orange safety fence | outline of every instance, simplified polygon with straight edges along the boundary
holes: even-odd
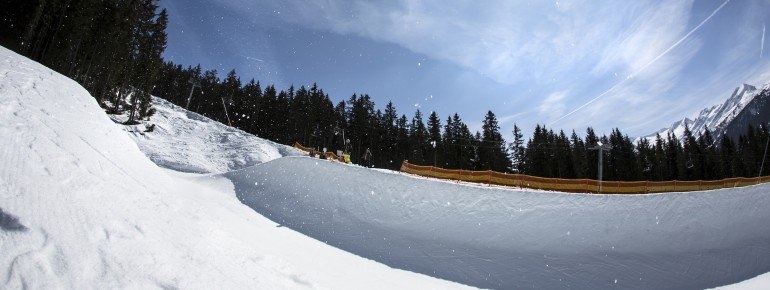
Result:
[[[295,142],[293,147],[299,150],[303,151],[317,155],[324,154],[323,152],[315,150],[315,149],[309,147],[305,147],[300,144],[297,142]],[[343,157],[337,156],[335,153],[331,152],[326,152],[325,155],[326,159],[333,160],[337,160],[343,162]]]
[[[519,174],[511,174],[489,171],[452,170],[429,166],[414,165],[404,161],[401,168],[402,172],[428,177],[451,180],[526,188],[579,193],[598,193],[600,188],[600,181],[587,179],[567,179],[538,177]],[[731,178],[709,181],[630,181],[601,181],[601,194],[642,194],[668,192],[675,192],[696,191],[747,186],[770,182],[770,176],[753,178]]]

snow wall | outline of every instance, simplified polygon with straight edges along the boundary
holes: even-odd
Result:
[[[503,288],[592,289],[619,287],[630,289],[699,289],[734,283],[770,271],[770,185],[710,191],[641,195],[590,195],[458,185],[450,182],[425,180],[394,173],[380,172],[339,163],[303,157],[279,158],[251,168],[224,174],[234,183],[237,197],[247,205],[276,222],[342,249],[395,267],[483,288]]]
[[[135,141],[143,153],[159,166],[183,172],[202,173],[222,173],[247,167],[285,156],[296,156],[304,154],[291,147],[260,138],[236,128],[230,127],[201,115],[187,110],[161,98],[153,97],[153,105],[157,111],[147,124],[120,127],[129,132],[129,136]],[[110,115],[113,120],[121,123],[127,119],[127,115]],[[143,132],[149,124],[155,125],[153,132]]]

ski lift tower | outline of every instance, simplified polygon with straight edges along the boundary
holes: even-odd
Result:
[[[611,150],[613,148],[609,145],[605,145],[600,141],[598,141],[596,146],[588,149],[591,150],[597,150],[598,152],[598,173],[599,189],[598,193],[601,193],[602,191],[603,163],[603,152]]]
[[[187,102],[186,109],[189,110],[192,96],[195,88],[196,87],[200,88],[200,83],[195,80],[191,79],[187,82],[192,85],[191,90],[188,97]]]
[[[336,136],[341,134],[342,135],[343,145],[344,152],[347,153],[347,146],[349,142],[350,141],[345,138],[345,129],[338,127],[340,126],[335,126],[334,131],[334,135]]]
[[[768,149],[768,145],[770,145],[770,135],[767,136],[768,140],[766,142],[766,146],[764,152],[758,177],[762,177],[763,170],[765,161],[767,154]],[[770,126],[770,122],[769,122],[764,126]]]

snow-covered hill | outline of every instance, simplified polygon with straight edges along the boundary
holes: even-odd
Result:
[[[225,289],[372,289],[445,289],[465,286],[389,267],[337,249],[270,221],[237,201],[231,180],[216,176],[178,173],[158,167],[147,158],[121,128],[107,117],[88,92],[74,82],[36,63],[0,47],[0,278],[0,289],[100,289],[104,288]]]
[[[650,142],[654,142],[654,139],[657,133],[664,139],[668,133],[672,132],[681,140],[683,140],[685,126],[688,126],[696,138],[700,136],[707,128],[715,135],[715,140],[718,140],[716,136],[720,136],[737,116],[743,112],[755,98],[761,94],[764,90],[770,89],[770,84],[766,84],[760,88],[744,84],[734,90],[732,94],[724,103],[715,105],[709,108],[704,109],[695,116],[688,117],[673,123],[670,127],[661,129],[655,133],[645,136]]]
[[[180,107],[160,98],[154,97],[153,104],[157,111],[150,121],[144,124],[135,126],[122,126],[138,144],[141,151],[147,155],[152,161],[162,167],[184,172],[203,173],[222,173],[255,165],[285,156],[293,156],[303,154],[294,148],[259,138],[236,128],[230,127]],[[126,120],[128,116],[118,116],[112,115],[112,119],[119,123]],[[155,125],[153,132],[144,132],[149,125]]]

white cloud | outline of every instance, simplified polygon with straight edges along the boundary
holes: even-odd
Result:
[[[560,1],[558,6],[546,1],[515,1],[481,2],[464,0],[442,1],[436,0],[414,1],[407,0],[382,2],[329,0],[312,2],[288,0],[264,9],[280,9],[292,11],[286,19],[310,27],[330,30],[342,34],[353,34],[379,41],[391,42],[435,59],[445,60],[476,71],[501,83],[508,84],[523,81],[549,82],[565,77],[563,73],[595,61],[597,48],[605,47],[609,36],[621,34],[625,21],[644,5],[634,2],[609,2],[597,5],[590,1]],[[246,1],[222,2],[240,11],[246,11],[250,4]]]
[[[245,7],[259,5],[285,12],[281,20],[312,28],[359,36],[378,41],[393,43],[431,58],[451,62],[486,76],[502,84],[518,84],[524,87],[536,87],[548,96],[544,101],[531,100],[529,105],[537,111],[515,116],[528,118],[531,123],[553,120],[600,94],[630,75],[634,76],[559,125],[633,128],[643,131],[656,124],[664,125],[694,110],[700,110],[705,97],[710,103],[724,97],[720,94],[746,80],[768,76],[768,61],[753,65],[747,62],[747,55],[757,58],[761,32],[745,27],[756,26],[761,30],[768,6],[758,1],[734,1],[725,7],[739,6],[741,18],[730,22],[723,21],[733,16],[723,12],[715,18],[723,25],[736,21],[747,22],[730,33],[731,47],[717,49],[708,37],[716,35],[698,31],[687,37],[688,33],[724,1],[706,3],[689,0],[661,1],[559,1],[558,5],[549,1],[506,1],[484,2],[461,0],[407,0],[385,1],[325,0],[308,2],[296,0],[255,4],[250,1],[221,1],[224,5],[245,11]],[[695,69],[688,67],[705,46],[718,58],[710,69],[711,76],[701,76],[700,85],[692,79],[702,68]],[[703,29],[713,31],[723,27],[709,22]],[[684,82],[690,87],[689,92],[678,87]],[[694,14],[695,4],[704,9]],[[512,116],[512,112],[498,112],[505,116]]]
[[[689,28],[687,27],[692,6],[692,1],[670,1],[648,8],[637,17],[621,35],[609,42],[601,54],[602,58],[593,70],[593,74],[602,74],[613,71],[625,76],[635,73],[641,70],[684,36]],[[654,75],[654,71],[647,73]]]
[[[549,119],[557,118],[565,114],[566,108],[565,100],[568,96],[568,91],[560,91],[553,93],[543,100],[538,107],[538,111],[541,116],[545,116]]]

